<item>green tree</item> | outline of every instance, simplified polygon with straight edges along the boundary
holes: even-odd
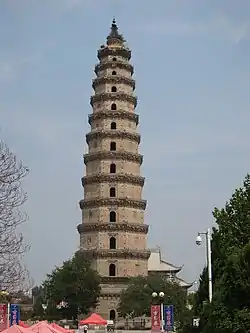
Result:
[[[241,188],[235,190],[231,198],[222,209],[215,208],[213,214],[218,228],[213,230],[212,249],[213,279],[213,286],[214,291],[212,304],[208,304],[205,308],[201,306],[207,299],[207,269],[205,268],[201,276],[200,283],[200,287],[197,294],[195,310],[201,317],[202,332],[240,332],[241,325],[239,319],[247,327],[249,319],[249,313],[247,313],[247,302],[243,295],[248,295],[247,288],[247,282],[244,276],[250,275],[249,267],[249,263],[244,264],[242,257],[246,258],[248,251],[248,244],[250,237],[250,176],[247,175]],[[240,290],[245,290],[241,295]]]
[[[235,248],[242,248],[249,242],[250,228],[250,213],[249,209],[250,205],[250,175],[247,175],[241,188],[235,190],[233,194],[231,199],[225,204],[225,208],[221,209],[215,208],[213,215],[214,215],[217,224],[219,229],[220,241],[220,253],[225,255],[223,257],[230,255],[228,254],[233,253]]]
[[[202,332],[207,333],[219,332],[224,333],[230,332],[234,333],[235,332],[239,333],[250,332],[250,242],[242,249],[235,249],[234,253],[230,254],[226,261],[224,272],[220,279],[214,296],[214,300],[211,306],[207,310],[207,324]]]
[[[189,311],[187,307],[187,294],[185,290],[176,283],[170,281],[166,279],[162,278],[158,276],[148,276],[146,277],[140,276],[131,279],[129,283],[127,288],[121,293],[119,306],[118,310],[119,314],[123,317],[139,317],[145,315],[150,317],[150,305],[154,302],[160,300],[152,300],[152,292],[164,292],[164,304],[169,304],[174,305],[175,315],[175,321],[179,323],[182,327],[185,322],[191,320],[189,316]]]
[[[42,304],[46,304],[44,290],[45,289],[41,286],[36,286],[32,289],[33,307],[32,317],[34,317],[38,319],[42,319],[44,316],[44,310],[42,306]]]
[[[190,292],[192,293],[188,293],[187,296],[187,302],[189,307],[192,308],[193,308],[196,303],[196,292]]]
[[[85,314],[89,312],[91,308],[95,308],[98,303],[98,299],[100,294],[100,278],[96,271],[91,269],[89,261],[86,260],[81,253],[77,253],[71,260],[65,261],[61,267],[57,267],[52,273],[48,275],[43,285],[44,286],[45,296],[48,305],[47,314],[53,316],[59,316],[66,319],[76,319],[79,313]],[[68,305],[58,310],[58,304],[63,301]]]

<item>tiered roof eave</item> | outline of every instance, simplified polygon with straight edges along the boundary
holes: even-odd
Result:
[[[156,249],[150,249],[151,253],[150,257],[148,261],[148,273],[151,274],[159,274],[168,275],[171,280],[171,278],[172,274],[173,276],[175,281],[181,285],[183,287],[188,289],[193,286],[193,282],[189,283],[185,281],[181,278],[175,275],[181,271],[184,265],[180,266],[176,266],[162,259],[161,254],[161,250],[158,246]]]

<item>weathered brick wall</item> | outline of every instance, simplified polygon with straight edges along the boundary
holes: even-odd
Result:
[[[103,152],[110,151],[110,142],[115,141],[116,145],[116,151],[122,152],[123,151],[134,153],[138,153],[138,143],[132,140],[124,138],[118,139],[114,139],[108,138],[106,139],[94,139],[89,145],[89,153],[95,153],[101,151]],[[117,130],[119,130],[118,126],[120,121],[116,121],[117,125]],[[106,129],[110,131],[110,127]],[[105,130],[105,129],[106,128],[102,129]]]
[[[115,162],[116,166],[116,173],[124,174],[125,173],[136,175],[140,175],[140,166],[138,163],[130,161],[116,160],[118,161],[110,160],[104,160],[100,162],[96,161],[89,161],[86,167],[86,172],[89,176],[95,174],[102,173],[109,174],[110,170],[110,164]]]
[[[136,250],[145,249],[147,244],[146,235],[143,235],[135,233],[125,232],[127,233],[115,232],[110,232],[106,233],[104,232],[100,232],[96,233],[92,232],[92,233],[83,234],[81,237],[80,245],[82,249],[97,249],[95,248],[104,249],[109,249],[109,243],[110,237],[115,237],[116,241],[116,245],[118,249],[127,249]]]
[[[134,106],[132,102],[129,102],[125,100],[118,100],[114,99],[113,101],[112,99],[108,101],[104,101],[100,103],[95,103],[95,105],[93,107],[93,113],[95,113],[104,110],[111,110],[111,106],[114,102],[117,106],[117,110],[123,110],[129,112],[134,113]]]
[[[116,126],[118,130],[128,130],[128,129],[133,132],[137,131],[136,130],[136,125],[134,121],[127,119],[123,119],[115,118],[113,119],[98,119],[93,121],[91,130],[95,130],[102,129],[110,130],[111,126],[111,122],[116,122]]]
[[[84,195],[85,199],[101,198],[105,198],[109,197],[110,193],[110,187],[115,188],[116,192],[116,197],[121,198],[130,198],[138,200],[141,200],[142,190],[141,186],[132,184],[117,183],[113,183],[111,182],[109,183],[95,184],[91,184],[85,185],[84,191]]]
[[[140,224],[144,223],[144,211],[143,211],[139,209],[131,208],[118,207],[115,209],[116,213],[116,219],[117,223],[136,223]],[[99,208],[94,208],[84,209],[83,212],[83,221],[86,223],[109,223],[110,211],[115,208],[111,207],[97,207]]]
[[[95,90],[96,94],[107,93],[113,92],[112,91],[112,86],[116,86],[117,88],[117,92],[121,92],[131,94],[133,93],[133,88],[130,86],[126,84],[122,84],[122,83],[118,85],[110,84],[101,84],[97,86]],[[119,75],[119,70],[117,70],[117,75]]]

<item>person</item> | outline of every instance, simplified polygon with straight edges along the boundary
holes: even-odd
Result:
[[[89,326],[85,325],[83,327],[83,332],[86,333],[87,333],[88,329],[88,327]]]

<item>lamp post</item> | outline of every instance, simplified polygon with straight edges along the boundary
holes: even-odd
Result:
[[[209,301],[211,304],[212,300],[213,289],[212,282],[212,260],[211,241],[211,230],[209,229],[205,232],[199,232],[196,238],[196,243],[199,247],[202,243],[202,239],[201,235],[204,235],[206,239],[206,252],[208,271],[208,285]]]
[[[160,300],[160,306],[161,322],[161,332],[164,332],[164,303],[163,305],[164,301],[164,296],[165,296],[164,292],[158,292],[160,293],[154,292],[153,291],[152,296],[154,299],[159,296]]]

